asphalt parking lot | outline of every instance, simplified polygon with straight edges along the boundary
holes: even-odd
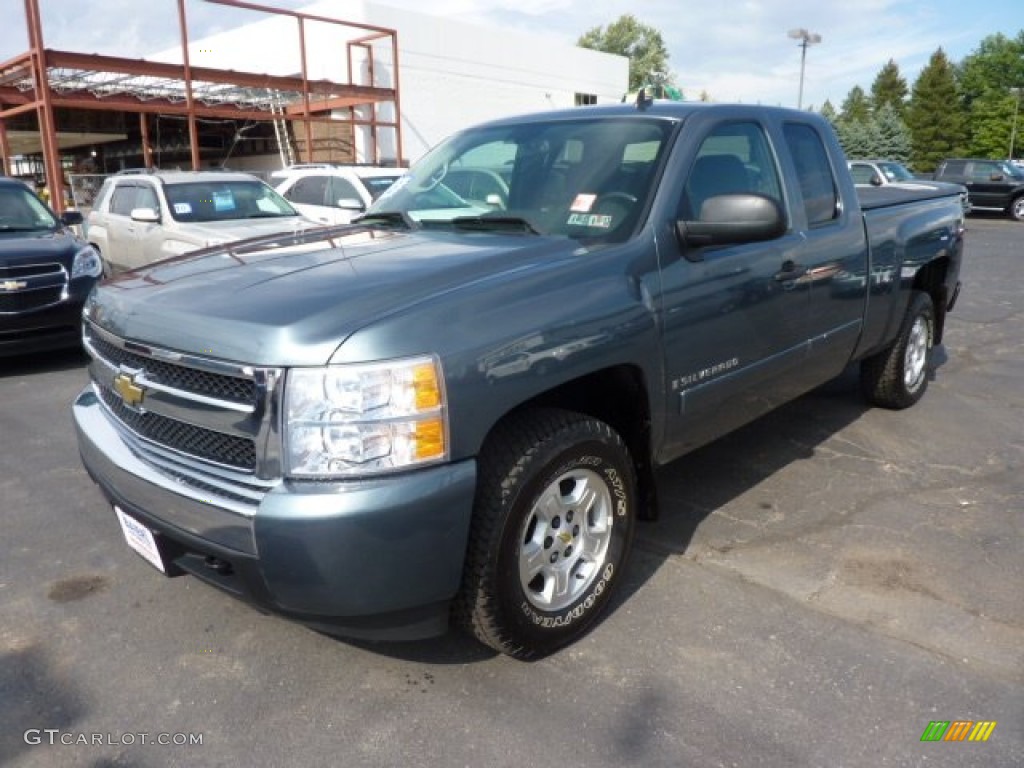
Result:
[[[252,609],[188,577],[166,580],[124,545],[115,517],[80,467],[68,407],[86,379],[84,359],[77,352],[0,361],[0,766],[540,766],[1020,766],[1024,755],[1024,226],[1001,218],[970,218],[963,293],[949,324],[930,390],[919,406],[897,413],[866,409],[849,375],[661,471],[662,520],[643,524],[628,579],[611,614],[582,643],[532,665],[493,655],[458,634],[420,644],[366,646],[341,642]],[[921,742],[931,721],[996,721],[988,742]]]

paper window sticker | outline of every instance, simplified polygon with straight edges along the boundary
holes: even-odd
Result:
[[[227,211],[234,210],[236,206],[234,198],[230,191],[225,191],[221,192],[214,192],[213,197],[214,207],[215,211]]]
[[[179,203],[175,203],[173,206],[175,213],[181,215],[188,215],[192,213],[192,208],[190,204],[186,202]]]
[[[579,226],[608,229],[612,228],[613,220],[612,215],[599,214],[571,213],[568,219],[568,224],[574,226]]]
[[[586,213],[590,211],[597,197],[597,194],[589,194],[582,193],[577,194],[570,207],[570,211]]]

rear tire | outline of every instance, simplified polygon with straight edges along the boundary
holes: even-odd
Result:
[[[461,591],[455,605],[456,621],[483,643],[500,652],[525,660],[540,658],[580,638],[602,613],[620,577],[631,547],[637,504],[636,478],[629,452],[617,433],[601,421],[569,411],[546,409],[525,412],[499,425],[481,452],[476,500]]]
[[[930,361],[935,332],[935,316],[933,303],[929,295],[922,292],[914,292],[900,331],[894,344],[861,362],[861,386],[866,399],[874,405],[892,409],[902,409],[912,406],[921,399],[927,389],[930,372]]]

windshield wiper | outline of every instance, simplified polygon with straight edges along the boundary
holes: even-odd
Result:
[[[351,219],[353,224],[378,225],[398,225],[410,230],[417,228],[417,223],[405,211],[383,211],[379,212],[369,213]]]
[[[514,232],[540,235],[539,231],[533,227],[531,223],[522,217],[512,216],[503,216],[486,215],[482,216],[467,216],[452,218],[451,223],[454,228],[473,231]]]

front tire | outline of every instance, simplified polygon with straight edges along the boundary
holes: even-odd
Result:
[[[896,341],[889,347],[861,362],[861,386],[866,399],[874,405],[892,409],[903,409],[911,406],[921,399],[927,389],[930,372],[930,362],[935,330],[935,316],[933,303],[929,295],[923,292],[915,292]]]
[[[500,652],[525,660],[542,657],[580,638],[602,613],[621,574],[631,547],[637,504],[636,478],[629,452],[617,433],[601,421],[569,411],[543,409],[516,415],[497,427],[480,455],[478,488],[462,587],[455,609],[458,622],[482,642]]]
[[[1021,195],[1012,201],[1009,210],[1011,217],[1020,222],[1024,222],[1024,195]]]

